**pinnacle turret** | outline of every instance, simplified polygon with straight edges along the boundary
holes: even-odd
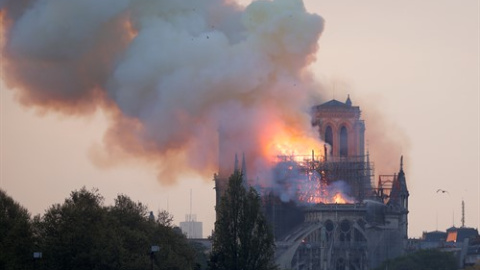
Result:
[[[351,106],[352,106],[352,103],[349,95],[348,94],[347,99],[345,103],[346,105]]]

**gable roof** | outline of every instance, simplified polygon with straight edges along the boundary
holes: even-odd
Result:
[[[318,106],[319,107],[352,107],[344,103],[334,99],[331,100]]]

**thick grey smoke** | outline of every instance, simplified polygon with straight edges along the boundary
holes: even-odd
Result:
[[[295,130],[301,136],[311,136],[308,111],[317,94],[306,68],[314,59],[318,39],[323,29],[323,18],[307,13],[301,0],[256,1],[245,8],[227,0],[101,0],[72,0],[68,1],[46,0],[0,0],[4,41],[2,45],[4,82],[15,91],[20,102],[44,111],[55,111],[67,114],[87,114],[100,108],[108,112],[112,123],[105,136],[103,150],[93,149],[92,156],[97,164],[106,165],[131,157],[147,160],[157,167],[160,181],[170,182],[189,169],[209,175],[216,170],[218,151],[222,151],[233,160],[233,152],[244,151],[254,170],[267,162],[260,157],[265,155],[262,148],[271,135],[269,129],[272,123],[277,127]],[[218,150],[218,134],[220,126],[225,148]]]

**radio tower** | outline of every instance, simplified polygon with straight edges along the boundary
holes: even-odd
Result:
[[[462,213],[461,224],[462,224],[461,226],[462,228],[465,227],[465,204],[463,198],[462,201]]]

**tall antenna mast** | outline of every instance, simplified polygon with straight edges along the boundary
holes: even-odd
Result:
[[[465,204],[463,198],[462,200],[462,214],[461,223],[462,223],[461,227],[465,227]]]
[[[192,221],[192,189],[190,189],[190,210],[189,221]]]

